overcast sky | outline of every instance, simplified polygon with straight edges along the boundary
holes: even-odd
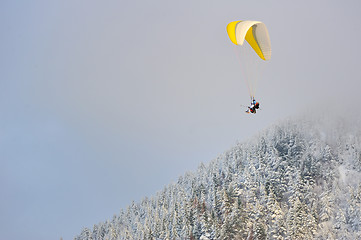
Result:
[[[160,0],[149,1],[111,0],[106,1],[84,0],[43,0],[23,1],[1,0],[0,5],[0,213],[0,238],[9,240],[18,239],[43,240],[64,238],[71,239],[84,228],[108,219],[130,204],[132,200],[139,201],[146,196],[151,196],[186,172],[195,170],[201,162],[207,163],[231,147],[238,141],[242,142],[277,121],[296,114],[313,105],[338,111],[340,101],[347,108],[347,99],[352,100],[351,108],[359,109],[361,84],[360,79],[361,6],[359,1],[240,1],[184,0],[180,1]],[[262,20],[269,30],[272,46],[272,58],[266,65],[258,85],[257,96],[262,108],[256,115],[246,115],[240,104],[248,105],[249,96],[233,46],[226,33],[226,24],[236,20]]]

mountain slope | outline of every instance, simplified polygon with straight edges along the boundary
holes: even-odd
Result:
[[[349,122],[338,118],[332,121],[325,117],[316,119],[303,118],[295,120],[289,120],[273,126],[247,142],[238,144],[207,165],[201,164],[196,173],[187,173],[151,198],[145,198],[139,203],[133,202],[127,209],[106,222],[95,225],[93,229],[85,228],[75,239],[79,240],[84,239],[316,239],[361,239],[361,137],[359,123]]]

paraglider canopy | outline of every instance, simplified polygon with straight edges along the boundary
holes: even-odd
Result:
[[[271,57],[271,45],[269,36],[268,31],[264,23],[257,21],[235,21],[227,24],[227,29],[228,35],[230,39],[234,44],[242,46],[245,39],[253,49],[258,55],[261,59],[265,60],[269,60]]]

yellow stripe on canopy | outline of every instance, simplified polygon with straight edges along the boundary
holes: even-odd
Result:
[[[246,40],[258,55],[261,59],[266,60],[260,48],[260,47],[255,39],[253,32],[253,27],[251,27],[247,32],[245,39],[246,39]]]
[[[236,28],[237,23],[238,23],[242,21],[234,21],[230,23],[227,26],[227,31],[229,36],[231,40],[234,44],[238,45],[237,41],[235,28]]]

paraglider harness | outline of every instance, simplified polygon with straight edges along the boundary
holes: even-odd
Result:
[[[255,114],[256,113],[256,109],[259,109],[259,102],[255,102],[257,101],[253,98],[252,97],[251,106],[248,106],[248,111],[247,109],[246,113],[251,113]]]

